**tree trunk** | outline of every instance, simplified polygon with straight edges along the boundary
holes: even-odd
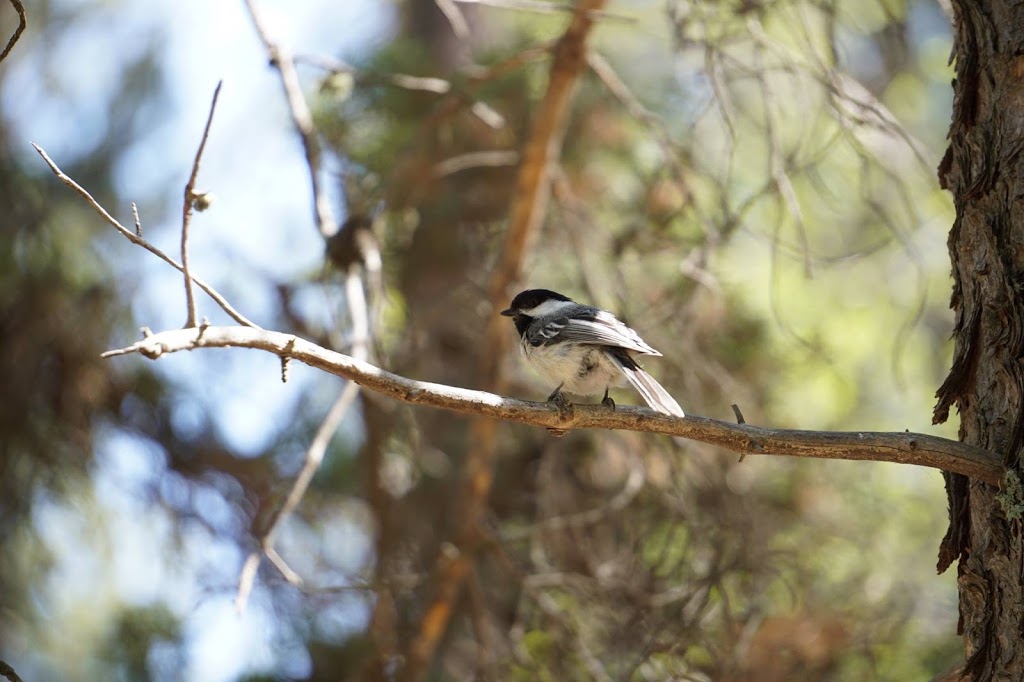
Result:
[[[949,148],[939,170],[940,183],[953,194],[957,213],[948,239],[954,281],[952,305],[956,313],[954,361],[949,375],[938,392],[935,421],[944,421],[955,403],[961,416],[960,440],[1001,453],[1009,473],[1001,490],[957,475],[947,475],[951,528],[940,548],[939,571],[959,558],[960,633],[964,637],[966,662],[962,672],[964,680],[1024,680],[1024,560],[1021,526],[1020,452],[1024,435],[1024,357],[1024,155],[1024,5],[1007,0],[954,1],[956,74]]]

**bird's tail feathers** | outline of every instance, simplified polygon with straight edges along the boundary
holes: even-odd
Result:
[[[628,368],[620,361],[620,366],[629,383],[636,389],[652,409],[667,414],[680,417],[685,417],[684,411],[674,398],[652,376],[637,365],[632,368]]]

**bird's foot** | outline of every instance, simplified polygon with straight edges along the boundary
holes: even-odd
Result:
[[[607,388],[604,395],[604,396],[601,402],[602,405],[608,407],[612,410],[614,410],[616,406],[614,400],[610,398],[609,393]]]
[[[549,402],[553,402],[560,406],[568,404],[568,401],[564,395],[561,390],[563,384],[559,384],[549,396],[547,400]]]
[[[558,409],[561,415],[562,419],[570,419],[573,415],[573,406],[561,391],[561,383],[551,394],[548,398],[548,402],[554,404]]]

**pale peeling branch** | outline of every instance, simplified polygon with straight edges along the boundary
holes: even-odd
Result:
[[[403,402],[552,429],[615,429],[656,433],[686,438],[745,454],[891,462],[924,466],[961,474],[998,486],[1005,472],[998,455],[983,449],[931,435],[906,432],[835,432],[764,428],[745,424],[736,424],[698,416],[677,418],[640,407],[617,406],[613,411],[601,405],[576,405],[564,413],[551,404],[505,398],[491,393],[408,379],[356,359],[326,349],[291,335],[245,327],[209,327],[166,331],[147,337],[128,347],[104,353],[104,357],[138,353],[154,360],[165,354],[201,348],[229,347],[254,348],[287,357],[352,381],[366,388]]]

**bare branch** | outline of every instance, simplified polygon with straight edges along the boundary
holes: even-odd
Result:
[[[457,5],[454,0],[435,0],[435,3],[448,20],[455,35],[459,40],[464,40],[468,38],[470,34],[470,28],[468,23],[460,8]]]
[[[235,602],[239,614],[244,611],[254,583],[261,553],[265,554],[291,584],[301,584],[301,579],[282,561],[273,546],[276,536],[283,522],[296,508],[304,495],[314,475],[322,462],[327,446],[358,393],[360,387],[355,383],[348,383],[329,410],[317,431],[307,450],[303,465],[293,484],[285,501],[276,511],[266,532],[261,536],[259,549],[252,552],[247,559],[240,575],[238,592]]]
[[[388,73],[382,74],[361,70],[350,64],[332,57],[317,55],[300,55],[294,57],[295,62],[308,64],[328,71],[335,74],[350,74],[356,84],[386,84],[412,91],[427,92],[454,97],[452,101],[464,104],[469,103],[470,112],[486,125],[495,129],[500,129],[506,124],[503,116],[483,101],[474,100],[473,91],[477,88],[457,86],[450,81],[436,77],[415,76],[403,73]],[[482,79],[474,79],[479,83]]]
[[[64,173],[39,145],[31,143],[36,150],[47,164],[56,177],[83,197],[104,219],[108,223],[132,243],[144,248],[180,272],[184,272],[183,266],[158,248],[140,236],[125,227],[94,199],[90,193],[69,176]],[[204,281],[192,275],[192,281],[209,296],[231,317],[240,324],[257,329],[262,329],[231,306],[224,297]],[[141,232],[141,225],[137,222],[136,227]]]
[[[322,236],[326,238],[337,232],[338,226],[327,196],[323,189],[319,175],[322,157],[320,144],[312,115],[303,93],[297,70],[291,53],[271,39],[267,26],[253,0],[244,0],[258,34],[265,47],[271,63],[278,71],[294,125],[300,136],[303,145],[310,177],[317,226]]]
[[[629,473],[623,488],[606,502],[598,507],[584,511],[565,515],[546,518],[528,527],[511,530],[502,534],[502,539],[506,541],[517,541],[526,539],[541,531],[559,531],[571,528],[578,528],[599,523],[630,505],[640,492],[647,480],[646,471],[642,460],[636,452],[629,452]]]
[[[497,8],[533,12],[545,14],[564,13],[574,12],[574,6],[570,4],[557,4],[540,0],[453,0],[461,4],[478,4]],[[638,20],[634,17],[596,9],[586,10],[588,20],[601,19],[610,19],[630,23],[634,23]]]
[[[295,571],[291,569],[278,553],[274,547],[268,547],[264,550],[266,555],[271,562],[292,586],[302,587],[303,583],[301,577]]]
[[[7,678],[11,682],[22,682],[22,679],[11,666],[0,659],[0,674]]]
[[[518,163],[519,157],[518,152],[507,150],[471,152],[448,158],[435,165],[433,172],[436,177],[442,177],[473,168],[510,166]]]
[[[138,208],[135,202],[131,202],[131,208],[135,226],[135,235],[141,238],[142,232],[141,220],[139,215]]]
[[[548,428],[571,429],[593,428],[631,430],[676,436],[713,445],[739,453],[902,463],[925,466],[965,475],[993,485],[1001,483],[1004,472],[999,455],[977,447],[931,435],[906,432],[838,432],[774,429],[733,423],[692,415],[681,419],[639,407],[619,405],[613,411],[601,405],[574,405],[567,413],[550,404],[511,399],[489,393],[404,378],[364,362],[320,347],[287,334],[244,327],[208,327],[203,331],[191,329],[165,331],[143,339],[128,347],[104,353],[104,357],[137,353],[154,360],[164,354],[204,347],[242,347],[262,350],[279,355],[287,354],[297,361],[350,380],[359,385],[402,402],[441,408],[463,413]]]
[[[188,232],[192,215],[195,196],[195,187],[202,155],[209,136],[213,118],[223,81],[219,81],[213,95],[208,116],[200,144],[197,149],[191,173],[184,191],[184,196],[181,238],[181,262],[186,294],[187,310],[186,328],[197,327],[197,311],[192,287],[193,281],[189,271],[187,246]],[[138,223],[136,219],[137,233],[139,232]]]
[[[286,499],[276,511],[267,529],[260,538],[259,548],[248,557],[240,576],[236,607],[240,613],[244,610],[254,582],[261,552],[275,565],[290,584],[301,585],[301,579],[284,561],[273,546],[276,536],[285,519],[293,513],[303,498],[313,477],[321,464],[329,444],[359,392],[360,386],[355,382],[349,382],[340,393],[322,421],[307,449],[302,467],[295,479]],[[350,265],[346,280],[346,293],[353,334],[352,353],[355,360],[365,362],[369,352],[369,316],[364,289],[359,274],[361,268],[357,265]],[[290,358],[294,347],[294,342],[286,347],[282,359]]]
[[[9,0],[17,13],[19,18],[19,24],[9,40],[6,46],[0,54],[0,63],[7,57],[22,34],[27,27],[27,14],[21,0]]]
[[[239,587],[235,602],[236,609],[238,613],[243,612],[246,606],[253,587],[255,583],[255,578],[260,562],[260,551],[254,551],[248,555],[241,571],[239,581]]]

